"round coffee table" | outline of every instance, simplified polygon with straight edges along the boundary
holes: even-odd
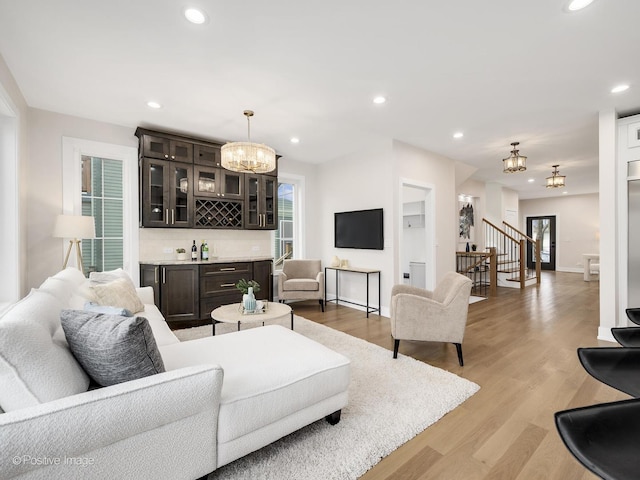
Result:
[[[265,313],[243,314],[241,311],[241,304],[237,303],[218,307],[211,312],[212,324],[212,331],[214,336],[216,323],[237,323],[239,332],[242,323],[253,323],[262,322],[274,320],[290,315],[291,319],[291,329],[294,330],[294,316],[293,311],[289,305],[275,302],[269,302]]]

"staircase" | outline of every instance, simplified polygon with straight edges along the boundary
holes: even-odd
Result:
[[[540,283],[540,241],[533,239],[506,222],[502,221],[502,229],[483,218],[485,246],[496,250],[497,286],[523,289],[528,286]],[[531,269],[527,268],[527,260],[529,254],[536,268]]]

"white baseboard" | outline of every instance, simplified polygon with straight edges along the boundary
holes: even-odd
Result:
[[[562,272],[573,273],[580,273],[580,274],[584,273],[584,269],[583,268],[571,267],[558,267],[557,266],[556,271]]]
[[[596,339],[614,343],[617,345],[618,343],[613,336],[611,332],[611,328],[609,327],[599,327],[598,330],[598,335]]]

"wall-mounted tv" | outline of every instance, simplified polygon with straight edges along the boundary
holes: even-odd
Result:
[[[368,249],[384,250],[383,222],[383,208],[375,209],[345,212],[338,212],[334,214],[334,220],[335,248],[341,248]]]

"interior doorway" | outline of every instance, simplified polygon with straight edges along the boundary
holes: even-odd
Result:
[[[410,284],[422,288],[433,290],[435,284],[436,268],[434,254],[434,236],[433,187],[404,179],[401,184],[400,195],[400,212],[401,224],[399,230],[399,276],[398,283]]]
[[[535,217],[527,217],[527,235],[535,240],[540,239],[541,251],[541,262],[540,264],[541,270],[556,270],[556,216],[537,216]],[[535,259],[533,253],[531,243],[527,244],[527,266],[530,270],[535,268]]]

